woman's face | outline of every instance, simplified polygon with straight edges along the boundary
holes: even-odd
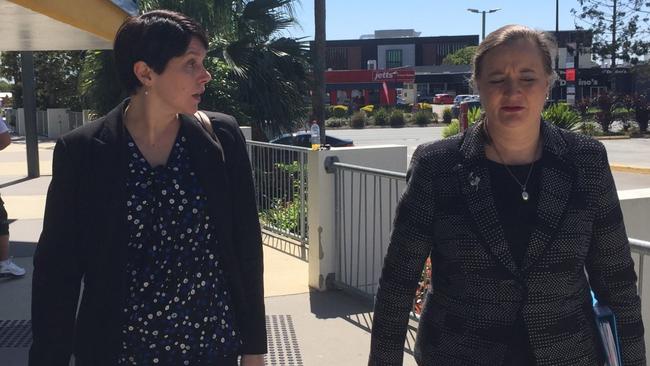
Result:
[[[480,70],[480,76],[477,81],[481,102],[488,118],[489,126],[496,124],[498,128],[510,128],[533,127],[539,124],[541,114],[545,101],[548,89],[549,78],[544,69],[541,52],[535,44],[528,40],[522,39],[496,47],[485,54]]]
[[[201,100],[201,95],[205,90],[205,84],[211,80],[211,76],[204,67],[203,62],[206,55],[206,50],[201,42],[197,38],[193,37],[187,49],[183,55],[170,59],[164,71],[160,74],[152,73],[154,76],[149,92],[160,98],[163,104],[170,107],[174,113],[194,114],[198,109],[198,105]]]

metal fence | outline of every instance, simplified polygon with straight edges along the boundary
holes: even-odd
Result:
[[[247,141],[254,179],[258,209],[260,213],[260,220],[265,238],[265,243],[286,251],[303,259],[307,259],[309,251],[307,221],[307,162],[309,149],[297,147],[252,141]]]
[[[644,264],[646,257],[650,258],[650,242],[636,239],[629,238],[630,245],[633,258],[636,262],[637,266],[638,284],[637,282],[638,290],[638,294],[641,299],[642,307],[644,302],[643,295],[644,277],[645,273],[644,271],[645,267]]]
[[[337,285],[367,298],[371,298],[375,296],[394,218],[394,211],[406,184],[406,174],[342,163],[335,159],[325,163],[335,175],[335,216],[336,246],[338,253],[338,272],[336,276]],[[650,259],[650,242],[630,238],[631,253],[637,265],[638,283],[638,293],[644,305],[644,285],[650,286],[650,279],[644,283],[644,277],[650,275],[645,273],[645,261]],[[650,313],[650,307],[646,310]]]
[[[67,111],[68,119],[68,127],[67,131],[71,131],[83,125],[83,113],[81,112],[71,111]]]
[[[331,161],[329,165],[335,174],[335,238],[338,255],[338,272],[336,276],[336,285],[372,300],[376,292],[383,262],[387,249],[396,206],[406,183],[406,174]]]
[[[36,114],[37,130],[37,135],[44,136],[48,136],[48,122],[47,111],[36,110]]]

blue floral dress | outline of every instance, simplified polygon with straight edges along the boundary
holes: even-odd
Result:
[[[241,341],[231,306],[232,302],[217,250],[216,229],[209,214],[207,197],[193,170],[181,128],[166,165],[152,168],[145,159],[128,133],[127,141],[129,157],[127,178],[128,260],[127,267],[128,289],[122,331],[122,350],[117,362],[121,365],[214,365],[237,356]]]

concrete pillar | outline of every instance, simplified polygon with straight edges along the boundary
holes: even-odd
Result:
[[[240,126],[240,130],[241,130],[246,140],[252,140],[252,131],[251,127],[245,126]]]
[[[335,174],[328,174],[325,170],[325,158],[332,156],[337,156],[340,162],[392,171],[405,172],[407,168],[407,146],[386,145],[384,146],[360,147],[343,148],[309,152],[308,161],[308,185],[309,189],[308,204],[309,239],[309,287],[322,291],[332,287],[332,282],[336,277],[339,265],[339,260],[336,246],[335,215]]]

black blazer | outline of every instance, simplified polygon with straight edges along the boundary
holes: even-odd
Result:
[[[516,319],[522,318],[536,365],[597,365],[601,356],[589,291],[591,287],[600,301],[616,313],[624,365],[645,365],[644,331],[635,283],[636,276],[616,190],[603,145],[593,139],[560,129],[543,121],[541,128],[546,165],[542,166],[536,226],[530,237],[521,268],[515,264],[498,217],[485,158],[485,139],[479,124],[462,135],[420,146],[415,152],[407,177],[407,187],[399,203],[376,299],[369,365],[401,365],[407,324],[416,286],[426,257],[430,255],[432,264],[432,291],[428,294],[420,320],[415,349],[415,357],[419,365],[502,365]]]
[[[127,245],[126,194],[125,183],[127,162],[122,114],[127,100],[105,116],[60,138],[55,146],[52,178],[47,197],[43,229],[34,258],[32,305],[33,344],[30,350],[30,365],[68,365],[72,351],[80,365],[115,365],[120,345],[121,314],[127,289],[126,285],[125,258]],[[233,296],[234,307],[243,340],[243,354],[266,354],[265,312],[263,298],[263,273],[262,244],[251,169],[244,138],[234,118],[224,114],[207,112],[219,141],[215,141],[193,117],[182,116],[181,121],[188,144],[193,166],[208,196],[210,215],[215,217],[219,247]],[[84,285],[78,312],[77,307],[82,279]]]

